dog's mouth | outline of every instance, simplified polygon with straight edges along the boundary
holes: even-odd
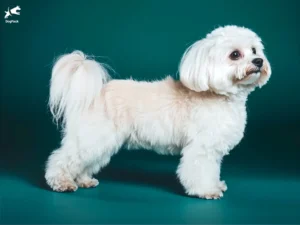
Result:
[[[261,70],[259,69],[253,69],[246,72],[246,77],[252,74],[261,72]]]
[[[258,74],[262,71],[260,69],[254,68],[256,69],[252,69],[246,70],[244,76],[241,78],[236,78],[235,80],[237,83],[247,85],[255,83],[259,77],[260,75]]]

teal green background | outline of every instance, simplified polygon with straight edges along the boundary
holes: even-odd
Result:
[[[5,0],[0,2],[0,12],[2,16],[0,27],[1,116],[0,197],[0,223],[190,223],[261,223],[300,223],[300,141],[300,96],[299,92],[300,76],[300,30],[299,1],[277,0],[272,1],[262,0],[237,1],[205,0],[174,0],[146,1],[142,0],[78,1],[72,0],[46,1]],[[100,184],[96,189],[81,189],[74,193],[63,194],[50,191],[44,183],[44,164],[51,151],[59,145],[60,133],[52,122],[47,106],[51,68],[54,58],[61,54],[77,49],[96,56],[99,61],[107,63],[115,70],[114,78],[127,78],[132,77],[138,80],[154,80],[170,74],[175,77],[180,57],[188,46],[218,26],[229,24],[241,25],[252,29],[260,35],[264,43],[273,71],[271,79],[265,87],[251,94],[248,103],[248,124],[243,141],[224,159],[222,176],[227,182],[229,189],[221,201],[207,201],[185,196],[175,174],[179,157],[159,156],[153,153],[144,151],[122,152],[113,158],[112,163],[99,174]],[[4,11],[17,5],[21,6],[21,15],[10,19],[19,19],[19,24],[6,24],[3,19]]]

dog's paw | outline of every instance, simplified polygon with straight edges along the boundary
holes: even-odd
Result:
[[[84,188],[91,188],[96,187],[99,183],[99,181],[97,179],[93,178],[85,177],[84,179],[80,178],[82,179],[77,179],[76,182],[79,187]]]
[[[194,196],[196,196],[200,198],[207,199],[219,199],[223,197],[223,192],[221,188],[221,186],[217,185],[215,186],[211,186],[203,187],[187,191],[186,193],[189,195]]]
[[[210,190],[206,192],[200,193],[197,195],[201,198],[207,199],[208,200],[212,199],[216,200],[221,198],[223,197],[223,193],[222,190],[219,189],[219,188],[215,188],[217,189]]]
[[[50,178],[46,178],[48,184],[54,191],[61,192],[72,192],[76,191],[78,187],[77,187],[76,183],[72,180],[64,177],[54,177]]]
[[[228,189],[226,184],[225,181],[219,181],[219,188],[224,192],[228,190],[226,189]]]
[[[201,198],[203,198],[209,200],[213,199],[215,200],[219,199],[223,197],[223,195],[222,191],[217,191],[215,192],[207,193],[207,194],[199,196]]]

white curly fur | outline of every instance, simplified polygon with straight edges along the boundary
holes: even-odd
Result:
[[[181,158],[177,173],[180,180],[185,189],[187,194],[209,199],[216,199],[222,197],[227,188],[225,182],[220,180],[220,169],[223,156],[229,153],[242,139],[246,123],[246,102],[248,94],[258,86],[263,86],[269,79],[271,72],[270,65],[263,52],[263,46],[259,37],[249,29],[235,26],[227,26],[218,28],[187,49],[182,58],[179,69],[180,73],[180,81],[176,81],[169,77],[161,81],[149,82],[139,82],[131,80],[109,80],[109,75],[102,65],[93,60],[86,57],[82,52],[78,51],[60,57],[53,68],[50,92],[50,108],[56,121],[62,118],[64,136],[60,147],[51,154],[47,162],[45,178],[48,184],[54,191],[75,191],[78,187],[95,187],[99,182],[91,176],[108,164],[112,155],[118,152],[122,145],[130,149],[151,149],[161,154],[181,154]],[[261,68],[257,68],[252,61],[255,57],[263,59],[263,64]],[[241,57],[236,60],[230,59],[230,55],[235,49],[241,53]]]

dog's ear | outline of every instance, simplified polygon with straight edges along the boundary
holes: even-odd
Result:
[[[205,39],[198,41],[188,48],[185,52],[181,60],[179,68],[180,80],[184,85],[190,89],[198,92],[205,91],[209,89],[209,57],[210,43]]]
[[[265,60],[262,70],[261,75],[258,81],[257,80],[258,85],[260,88],[265,85],[268,81],[271,75],[271,67],[269,62],[265,57],[264,62]]]

